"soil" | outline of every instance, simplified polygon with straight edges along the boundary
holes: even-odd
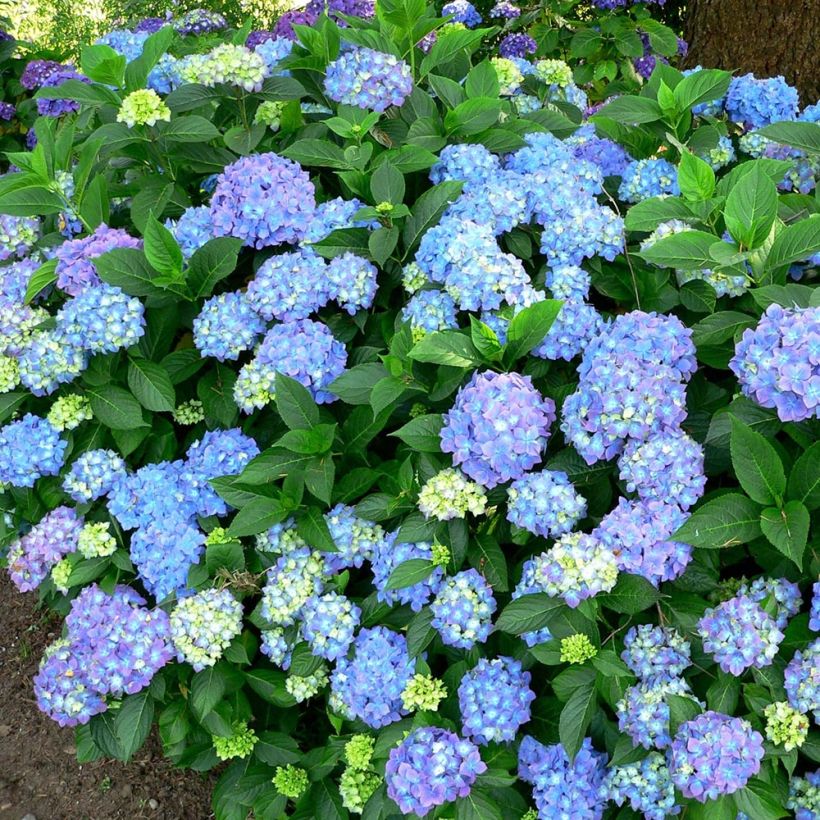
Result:
[[[157,820],[206,820],[213,816],[210,810],[211,780],[194,772],[176,769],[163,758],[157,738],[152,736],[129,764],[104,759],[80,766],[76,761],[73,730],[59,726],[38,711],[32,692],[32,681],[44,648],[59,635],[60,621],[38,607],[35,594],[20,595],[12,585],[5,571],[0,571],[0,820]]]

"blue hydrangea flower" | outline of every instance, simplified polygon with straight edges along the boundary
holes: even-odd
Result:
[[[654,677],[627,688],[622,699],[616,705],[619,729],[630,737],[634,745],[646,748],[666,749],[672,741],[670,734],[670,709],[667,698],[671,696],[684,697],[692,697],[690,688],[683,679],[675,678]]]
[[[606,754],[595,751],[590,739],[585,737],[575,759],[571,763],[562,744],[545,746],[530,736],[525,736],[520,745],[518,755],[520,779],[532,785],[534,800],[541,818],[570,817],[574,820],[601,820],[606,803],[606,797],[602,790],[606,767]]]
[[[290,55],[294,45],[293,41],[285,37],[277,37],[273,36],[260,43],[254,45],[249,37],[245,44],[249,47],[253,49],[263,60],[270,74],[286,75],[290,72],[282,71],[273,71],[280,62]]]
[[[627,803],[647,820],[664,820],[668,817],[680,814],[681,808],[676,802],[674,788],[665,758],[659,752],[652,752],[639,762],[609,768],[605,779],[604,788],[607,798],[622,806]]]
[[[661,434],[646,441],[630,441],[618,461],[620,477],[629,492],[636,492],[643,501],[658,501],[671,500],[684,510],[694,505],[703,494],[706,482],[704,471],[704,454],[702,446],[683,432],[672,432]]]
[[[166,220],[165,226],[171,231],[180,247],[184,258],[189,259],[200,248],[214,237],[210,208],[206,206],[188,207],[177,220]]]
[[[554,537],[571,531],[575,525],[586,513],[586,500],[576,492],[566,473],[559,471],[546,470],[536,473],[530,473],[512,483],[507,491],[508,501],[507,519],[513,524],[545,538]]]
[[[691,665],[691,651],[689,643],[675,629],[649,624],[643,624],[629,629],[624,638],[624,650],[620,657],[637,677],[646,681],[659,680],[669,680],[681,676],[684,670]]]
[[[393,571],[403,563],[409,560],[432,560],[433,555],[431,542],[421,542],[413,543],[397,542],[397,533],[391,533],[377,543],[372,558],[373,583],[377,591],[378,600],[391,606],[408,603],[415,612],[419,612],[438,591],[444,574],[442,567],[436,565],[428,577],[410,586],[397,589],[386,589],[387,583]]]
[[[550,360],[562,359],[568,361],[583,353],[590,341],[600,334],[604,326],[601,316],[593,306],[582,301],[568,300],[563,302],[560,311],[543,340],[533,351],[533,355]]]
[[[228,292],[210,298],[204,304],[200,312],[193,322],[193,338],[195,346],[203,356],[212,356],[220,361],[235,360],[244,352],[251,349],[265,332],[267,325],[253,308],[246,292]]]
[[[573,156],[580,160],[591,162],[599,167],[604,177],[611,176],[622,176],[631,159],[626,150],[617,143],[610,139],[597,136],[594,125],[588,123],[583,125],[566,140],[565,144],[572,147]]]
[[[202,35],[219,31],[228,27],[228,23],[225,17],[220,13],[201,8],[193,9],[174,19],[173,24],[177,32],[183,35]]]
[[[61,385],[73,381],[88,365],[88,355],[86,351],[69,343],[60,330],[48,330],[35,333],[26,339],[18,355],[19,378],[21,383],[35,396],[51,395]]]
[[[345,253],[333,258],[327,266],[327,282],[331,296],[349,315],[354,315],[358,310],[370,308],[376,296],[378,271],[370,262],[351,253]]]
[[[443,218],[454,224],[461,220],[473,222],[484,227],[490,228],[493,234],[497,236],[508,232],[520,224],[530,222],[531,214],[528,202],[526,181],[517,172],[501,170],[491,179],[482,184],[475,184],[461,194],[446,210]]]
[[[470,650],[476,643],[485,643],[492,628],[491,618],[497,607],[491,588],[483,576],[476,569],[469,569],[458,573],[454,576],[444,578],[430,607],[433,614],[431,625],[438,630],[442,640],[446,645]]]
[[[813,631],[820,631],[820,582],[814,582],[812,589],[812,596],[810,613],[809,628]]]
[[[102,283],[85,289],[73,299],[68,300],[58,313],[56,319],[58,332],[67,343],[92,354],[112,353],[135,344],[145,333],[144,307],[138,298],[126,295],[120,288]]]
[[[441,447],[444,452],[453,454],[453,462],[478,483],[488,488],[522,476],[540,462],[555,414],[554,404],[551,399],[543,398],[533,385],[530,377],[516,374],[475,373],[468,384],[459,390],[453,408],[446,414],[441,432]]]
[[[336,400],[336,396],[325,389],[345,370],[347,355],[344,345],[336,339],[326,325],[306,319],[275,325],[265,336],[252,361],[243,367],[235,386],[234,395],[238,405],[246,412],[251,412],[254,407],[262,407],[274,398],[275,373],[279,372],[298,381],[309,389],[317,404],[328,403]]]
[[[145,42],[150,35],[148,31],[133,31],[126,29],[115,29],[103,35],[96,40],[95,44],[108,46],[121,55],[125,57],[127,62],[131,62],[138,58],[142,53]]]
[[[576,301],[582,301],[588,297],[591,284],[591,276],[585,271],[576,265],[565,265],[563,266],[555,266],[547,268],[545,272],[545,285],[556,299]]]
[[[677,176],[677,169],[666,160],[662,159],[650,159],[634,160],[624,169],[618,193],[619,198],[625,202],[636,203],[654,197],[669,195],[680,195]]]
[[[481,658],[473,668],[463,676],[458,688],[459,706],[462,718],[463,735],[482,745],[492,742],[505,742],[515,739],[518,729],[530,720],[530,705],[536,696],[530,687],[531,673],[522,670],[521,662],[509,657],[501,656],[493,659]]]
[[[308,243],[318,242],[326,237],[334,230],[355,227],[367,227],[371,224],[354,220],[355,215],[364,205],[356,198],[348,200],[338,197],[317,205],[312,219],[305,234],[303,242]]]
[[[78,101],[66,98],[50,99],[41,97],[36,98],[37,107],[37,113],[41,116],[58,117],[79,111],[80,105]],[[62,65],[42,79],[40,84],[42,88],[58,87],[70,79],[88,84],[91,80],[78,72],[70,65]],[[32,128],[28,133],[37,135]],[[33,145],[28,147],[33,150]]]
[[[434,185],[449,180],[463,181],[465,193],[473,188],[491,184],[501,171],[501,164],[499,158],[482,145],[466,143],[468,144],[448,144],[440,151],[438,159],[430,171],[430,178]]]
[[[796,119],[799,108],[799,99],[797,90],[786,82],[783,76],[760,79],[749,73],[732,79],[725,100],[726,113],[731,121],[744,125],[747,130],[758,129],[775,122]]]
[[[524,58],[531,54],[534,54],[538,47],[538,45],[535,39],[523,32],[513,32],[503,37],[498,47],[499,53],[501,56],[508,59],[513,57]]]
[[[21,258],[26,256],[38,239],[40,232],[40,223],[37,218],[16,216],[4,214],[0,216],[0,262],[16,256]]]
[[[375,551],[385,538],[384,530],[378,525],[357,516],[353,507],[338,503],[324,516],[331,536],[337,548],[335,552],[324,553],[324,559],[328,572],[335,573],[351,567],[361,568],[365,560],[372,560]]]
[[[521,579],[513,591],[512,596],[513,600],[526,595],[544,592],[539,583],[537,573],[540,562],[536,559],[529,559],[523,563]],[[520,636],[530,648],[546,642],[552,639],[552,634],[546,626],[537,630],[524,633]]]
[[[802,607],[802,596],[798,584],[783,578],[765,578],[761,577],[754,580],[751,584],[745,583],[738,588],[737,595],[742,595],[759,604],[773,619],[778,629],[785,630],[790,618],[797,614]]]
[[[790,705],[794,708],[804,713],[813,712],[815,721],[820,724],[820,640],[816,640],[807,646],[804,650],[795,652],[794,656],[785,669],[784,678],[784,684]]]
[[[402,310],[402,320],[410,322],[414,339],[418,340],[428,333],[449,329],[454,329],[458,327],[456,304],[452,297],[446,292],[435,290],[423,290],[413,295]]]
[[[473,5],[467,0],[451,0],[442,7],[442,16],[446,17],[453,15],[452,22],[462,24],[468,28],[474,28],[482,22],[482,17]]]
[[[314,596],[322,593],[325,573],[325,567],[320,555],[311,551],[308,546],[297,548],[280,557],[274,565],[267,572],[267,578],[262,594],[261,615],[270,624],[276,626],[289,626],[295,623],[303,606]]]
[[[453,733],[439,727],[422,727],[414,730],[390,751],[385,771],[388,796],[396,803],[403,814],[414,814],[423,818],[435,807],[468,796],[477,776],[487,770],[486,765],[481,759],[478,747],[468,740],[462,739]]]
[[[19,591],[25,592],[35,590],[48,575],[52,568],[56,564],[66,555],[76,550],[78,538],[83,522],[72,508],[62,506],[53,510],[20,539],[11,544],[8,553],[8,567],[10,578]]]
[[[241,633],[243,618],[242,606],[229,589],[210,589],[200,591],[178,603],[170,614],[171,637],[180,662],[187,662],[197,671],[212,666],[221,658],[233,639]]]
[[[295,644],[295,637],[292,641],[287,638],[285,629],[281,627],[273,627],[273,628],[261,630],[261,642],[260,649],[261,653],[268,657],[273,664],[286,671],[290,668],[292,650]]]
[[[215,236],[232,236],[243,239],[246,245],[258,248],[285,243],[295,243],[303,238],[313,217],[315,209],[314,187],[307,173],[296,163],[271,152],[241,158],[225,168],[218,178],[211,202],[210,211]]]
[[[353,654],[350,658],[343,656],[339,658],[331,679],[332,690],[351,716],[359,719],[372,728],[381,728],[400,719],[406,712],[403,708],[401,695],[415,671],[415,662],[409,655],[405,637],[383,626],[360,630],[353,644]]]
[[[689,516],[675,504],[662,501],[630,501],[621,497],[617,506],[607,514],[593,533],[615,556],[619,569],[632,574],[641,575],[657,586],[663,581],[673,580],[681,575],[692,558],[692,547],[688,544],[670,540],[670,536],[681,527]]]
[[[773,303],[766,310],[757,326],[745,330],[729,366],[739,380],[743,393],[764,407],[775,408],[781,421],[801,421],[812,418],[820,418],[820,367],[818,363],[817,340],[820,336],[820,308],[785,308]]]
[[[390,54],[363,47],[355,47],[343,53],[327,66],[324,84],[324,89],[328,97],[336,102],[382,113],[392,105],[401,106],[413,90],[413,81],[410,67],[403,61]]]
[[[63,479],[63,488],[68,495],[78,503],[87,503],[108,494],[119,480],[126,476],[126,463],[115,451],[108,449],[96,449],[84,452],[73,462],[70,469]]]
[[[311,251],[301,249],[296,251],[270,257],[260,267],[247,289],[246,300],[253,310],[266,320],[278,319],[282,321],[304,319],[327,303],[332,296],[328,267],[323,258]]]
[[[60,437],[60,432],[45,419],[27,413],[21,419],[11,422],[0,429],[0,485],[6,484],[15,487],[33,487],[39,477],[58,474],[63,465],[68,442]]]
[[[698,623],[698,631],[703,641],[703,648],[706,653],[711,654],[724,672],[739,676],[749,667],[761,668],[771,664],[784,637],[774,621],[757,603],[742,595],[737,595],[712,609],[708,609]]]
[[[145,588],[160,602],[174,593],[180,598],[188,589],[188,574],[192,566],[197,563],[203,554],[206,537],[199,529],[177,515],[155,520],[131,534],[130,557]]]
[[[764,752],[762,736],[745,720],[731,717],[714,711],[707,711],[680,726],[671,745],[668,759],[671,776],[674,784],[685,796],[703,802],[715,799],[724,794],[731,794],[745,786],[749,779],[759,771]]]
[[[820,814],[820,770],[806,773],[805,777],[792,777],[789,786],[789,797],[785,807],[794,811],[796,820],[815,820]],[[747,817],[742,820],[751,820]]]
[[[321,596],[317,595],[308,600],[302,609],[301,616],[301,635],[309,644],[314,655],[333,661],[345,655],[354,638],[354,634],[360,623],[361,609],[340,593],[330,592]]]

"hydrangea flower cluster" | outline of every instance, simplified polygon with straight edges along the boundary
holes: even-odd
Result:
[[[737,345],[729,366],[737,377],[745,394],[764,407],[775,408],[781,421],[801,421],[812,418],[820,418],[820,368],[813,347],[820,332],[820,308],[784,308],[774,303],[767,308],[756,327],[746,329]]]
[[[778,121],[795,119],[799,108],[798,90],[788,84],[782,76],[760,79],[751,74],[746,74],[732,79],[724,102],[726,111],[730,120],[744,125],[747,130],[754,130]]]
[[[789,797],[786,807],[794,811],[796,820],[813,820],[820,811],[820,771],[808,772],[805,777],[793,777],[789,785]]]
[[[624,650],[621,654],[621,658],[631,671],[640,679],[646,681],[677,679],[691,664],[691,651],[689,643],[675,630],[667,627],[643,624],[629,629],[624,637]]]
[[[439,631],[442,641],[447,645],[470,650],[476,643],[486,642],[492,627],[491,618],[497,607],[491,588],[481,574],[474,569],[468,569],[443,580],[430,607],[433,616],[431,626]]]
[[[434,807],[468,795],[478,775],[487,770],[486,764],[481,760],[478,747],[468,740],[460,738],[455,734],[439,727],[422,727],[414,730],[397,746],[391,750],[386,767],[385,776],[388,794],[404,814],[414,813],[420,817],[426,816]]]
[[[267,325],[254,309],[247,292],[226,292],[210,298],[205,303],[193,323],[193,338],[195,346],[203,356],[211,356],[221,361],[238,359],[243,352],[252,349],[265,332]]]
[[[458,690],[459,705],[462,717],[463,735],[482,745],[492,742],[504,742],[513,740],[519,728],[530,720],[530,705],[536,696],[529,686],[531,674],[522,670],[521,662],[505,656],[500,656],[491,660],[484,658],[461,679]]]
[[[343,53],[327,67],[324,83],[325,92],[333,101],[383,113],[391,105],[400,106],[413,90],[413,81],[409,66],[394,56],[368,48],[354,48]]]
[[[815,721],[820,723],[820,640],[816,640],[807,646],[804,650],[796,652],[786,668],[784,674],[784,684],[789,704],[794,708],[802,713],[813,712]]]
[[[85,451],[73,462],[70,469],[63,479],[63,489],[79,504],[99,499],[112,491],[116,483],[126,475],[126,465],[124,459],[112,450],[100,449]]]
[[[619,729],[630,737],[634,745],[646,748],[666,749],[672,741],[670,734],[670,709],[668,701],[669,696],[693,698],[689,685],[681,678],[660,678],[656,677],[627,688],[622,699],[616,705]]]
[[[241,604],[230,590],[206,589],[180,601],[173,610],[170,617],[171,636],[179,660],[189,662],[196,672],[213,665],[219,660],[230,643],[242,630],[243,612]]]
[[[556,418],[553,400],[542,398],[529,377],[513,374],[476,373],[467,385],[459,390],[454,406],[446,415],[441,432],[441,449],[452,454],[454,463],[479,484],[490,489],[501,483],[520,478],[540,461],[549,433],[549,427]]]
[[[320,596],[315,596],[306,603],[301,612],[302,623],[301,628],[302,637],[308,642],[314,654],[332,661],[337,659],[346,653],[354,638],[354,634],[359,625],[362,610],[341,594],[331,592]]]
[[[468,28],[474,28],[482,23],[482,18],[480,14],[472,4],[467,0],[452,0],[442,6],[442,16],[452,16],[452,22],[462,24]]]
[[[669,195],[676,196],[680,194],[677,178],[677,169],[664,158],[638,160],[630,162],[622,172],[622,181],[618,191],[619,198],[627,202],[636,203],[652,197]]]
[[[52,99],[44,97],[37,97],[37,111],[40,116],[57,117],[76,112],[80,110],[80,104],[76,100],[65,98]],[[89,84],[90,80],[78,72],[70,65],[62,65],[42,78],[39,84],[41,88],[56,88],[68,81],[77,81]]]
[[[411,585],[397,589],[388,589],[387,585],[393,571],[403,563],[409,560],[434,560],[433,545],[429,542],[406,543],[397,541],[397,533],[391,533],[377,543],[372,559],[373,580],[378,600],[392,606],[399,604],[409,604],[414,612],[419,612],[438,591],[443,575],[443,568],[436,566],[428,577]]]
[[[40,223],[38,219],[33,217],[25,217],[0,214],[0,261],[4,261],[15,256],[21,258],[25,257],[39,238],[40,232]]]
[[[671,745],[668,760],[673,783],[685,796],[702,802],[715,799],[721,795],[730,794],[744,787],[750,778],[758,772],[764,754],[762,737],[746,720],[735,718],[709,710],[680,726]]]
[[[507,491],[508,502],[507,511],[507,519],[515,525],[546,538],[559,536],[571,531],[575,525],[586,513],[586,500],[575,490],[565,472],[545,470],[537,473],[530,473],[512,483]]]
[[[129,128],[139,125],[153,126],[162,121],[170,122],[171,116],[171,111],[154,89],[140,89],[130,93],[123,101],[117,115],[117,122],[125,123]]]
[[[468,479],[456,468],[447,468],[437,473],[424,484],[419,492],[418,506],[423,515],[428,518],[433,517],[443,521],[465,517],[468,512],[476,516],[485,513],[487,502],[486,492],[482,486]]]
[[[634,811],[642,814],[645,820],[664,820],[668,817],[680,814],[681,809],[676,803],[674,789],[669,770],[664,756],[657,752],[652,752],[639,762],[611,767],[608,771],[604,785],[607,797],[621,806],[628,803]]]
[[[534,54],[537,49],[537,43],[534,38],[522,32],[516,32],[506,35],[499,44],[499,54],[504,58],[526,58],[527,55]]]

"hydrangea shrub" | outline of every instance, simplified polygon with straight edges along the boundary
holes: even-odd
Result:
[[[820,562],[816,554],[820,477],[820,212],[814,192],[820,160],[820,123],[781,82],[713,70],[679,71],[660,59],[630,68],[607,54],[641,60],[643,33],[662,56],[678,49],[640,3],[595,2],[600,26],[571,35],[575,67],[562,61],[563,36],[507,1],[487,12],[457,0],[437,12],[417,0],[335,1],[284,15],[272,31],[232,30],[218,13],[188,12],[112,32],[84,50],[79,65],[31,63],[23,74],[37,111],[27,151],[11,151],[0,184],[0,542],[11,581],[66,616],[62,636],[46,651],[33,684],[38,707],[76,734],[79,759],[132,758],[156,722],[165,754],[180,766],[219,773],[212,804],[217,818],[546,818],[778,818],[819,816]]]

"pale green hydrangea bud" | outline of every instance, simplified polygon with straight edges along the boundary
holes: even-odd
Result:
[[[15,358],[3,355],[0,355],[0,393],[6,393],[13,390],[19,383],[19,365]]]
[[[277,767],[272,782],[279,793],[293,800],[297,800],[306,790],[308,786],[308,773],[302,768],[289,764],[284,767]]]
[[[211,86],[223,83],[239,87],[248,92],[258,92],[269,72],[262,56],[244,46],[225,43],[213,49],[199,68],[197,80],[204,85]]]
[[[217,526],[207,535],[205,542],[206,546],[217,544],[222,544],[230,542],[233,539],[227,535],[227,529]]]
[[[176,423],[186,426],[192,426],[204,420],[205,415],[202,402],[198,400],[190,400],[180,404],[173,412],[173,418]]]
[[[117,549],[117,541],[110,531],[110,522],[89,522],[84,525],[78,536],[77,551],[87,559],[111,556]]]
[[[339,792],[344,806],[348,811],[359,814],[363,811],[365,805],[382,782],[382,778],[377,773],[357,770],[353,768],[346,768],[342,774],[339,784]]]
[[[403,268],[402,277],[402,284],[404,288],[409,294],[413,294],[422,288],[428,281],[427,277],[415,262],[411,262]]]
[[[58,430],[63,431],[76,429],[82,422],[93,419],[90,401],[87,397],[77,394],[70,394],[57,399],[52,406],[47,416],[49,423]]]
[[[285,103],[280,101],[264,101],[258,107],[253,121],[258,124],[263,124],[267,126],[274,132],[278,131],[281,125],[281,117]]]
[[[521,820],[538,820],[538,815],[536,809],[529,809],[523,816],[522,814]]]
[[[447,689],[442,681],[429,675],[425,675],[416,673],[408,682],[401,696],[404,709],[408,711],[422,710],[431,711],[437,711],[441,701],[447,697]]]
[[[299,703],[303,702],[313,697],[327,685],[329,678],[327,671],[324,667],[319,667],[315,672],[308,676],[300,676],[290,675],[285,682],[286,689],[291,696]]]
[[[787,701],[780,701],[765,706],[764,713],[767,721],[766,726],[766,736],[773,743],[777,745],[783,745],[786,752],[798,748],[803,744],[807,736],[809,728],[809,721],[807,716],[795,709]]]
[[[72,571],[72,563],[68,558],[64,558],[52,567],[51,578],[57,590],[63,594],[68,594],[69,590],[68,581]]]
[[[427,408],[421,403],[416,403],[411,406],[409,413],[411,418],[415,418],[427,414]]]
[[[451,556],[450,550],[447,546],[436,541],[433,542],[431,549],[431,561],[434,566],[445,566],[449,563]]]
[[[447,468],[429,479],[419,492],[418,507],[426,518],[434,517],[440,520],[450,520],[456,518],[462,518],[469,512],[476,516],[485,513],[487,502],[486,492],[480,485],[470,480],[456,468]]]
[[[121,105],[117,117],[117,121],[125,123],[129,128],[139,125],[155,126],[158,121],[170,121],[172,112],[155,90],[149,89],[139,89],[126,96]]]
[[[256,360],[252,360],[241,368],[233,389],[234,399],[240,409],[249,413],[270,403],[275,398],[275,371],[262,366]]]
[[[586,634],[580,633],[563,638],[561,642],[560,661],[575,664],[580,664],[593,657],[597,654],[597,650]]]
[[[346,760],[349,766],[362,771],[367,769],[372,758],[375,742],[373,737],[363,734],[356,734],[346,744],[344,750]]]
[[[565,61],[554,59],[543,59],[537,61],[534,66],[536,75],[548,85],[557,85],[560,87],[564,87],[570,84],[573,80],[572,68]]]
[[[491,61],[497,76],[500,88],[500,94],[503,96],[511,96],[519,89],[524,77],[521,71],[518,67],[512,60],[500,57],[494,57]]]
[[[251,754],[258,740],[255,730],[249,728],[246,721],[238,721],[233,724],[233,734],[229,737],[213,736],[213,745],[217,756],[223,761],[234,758],[246,758]]]

